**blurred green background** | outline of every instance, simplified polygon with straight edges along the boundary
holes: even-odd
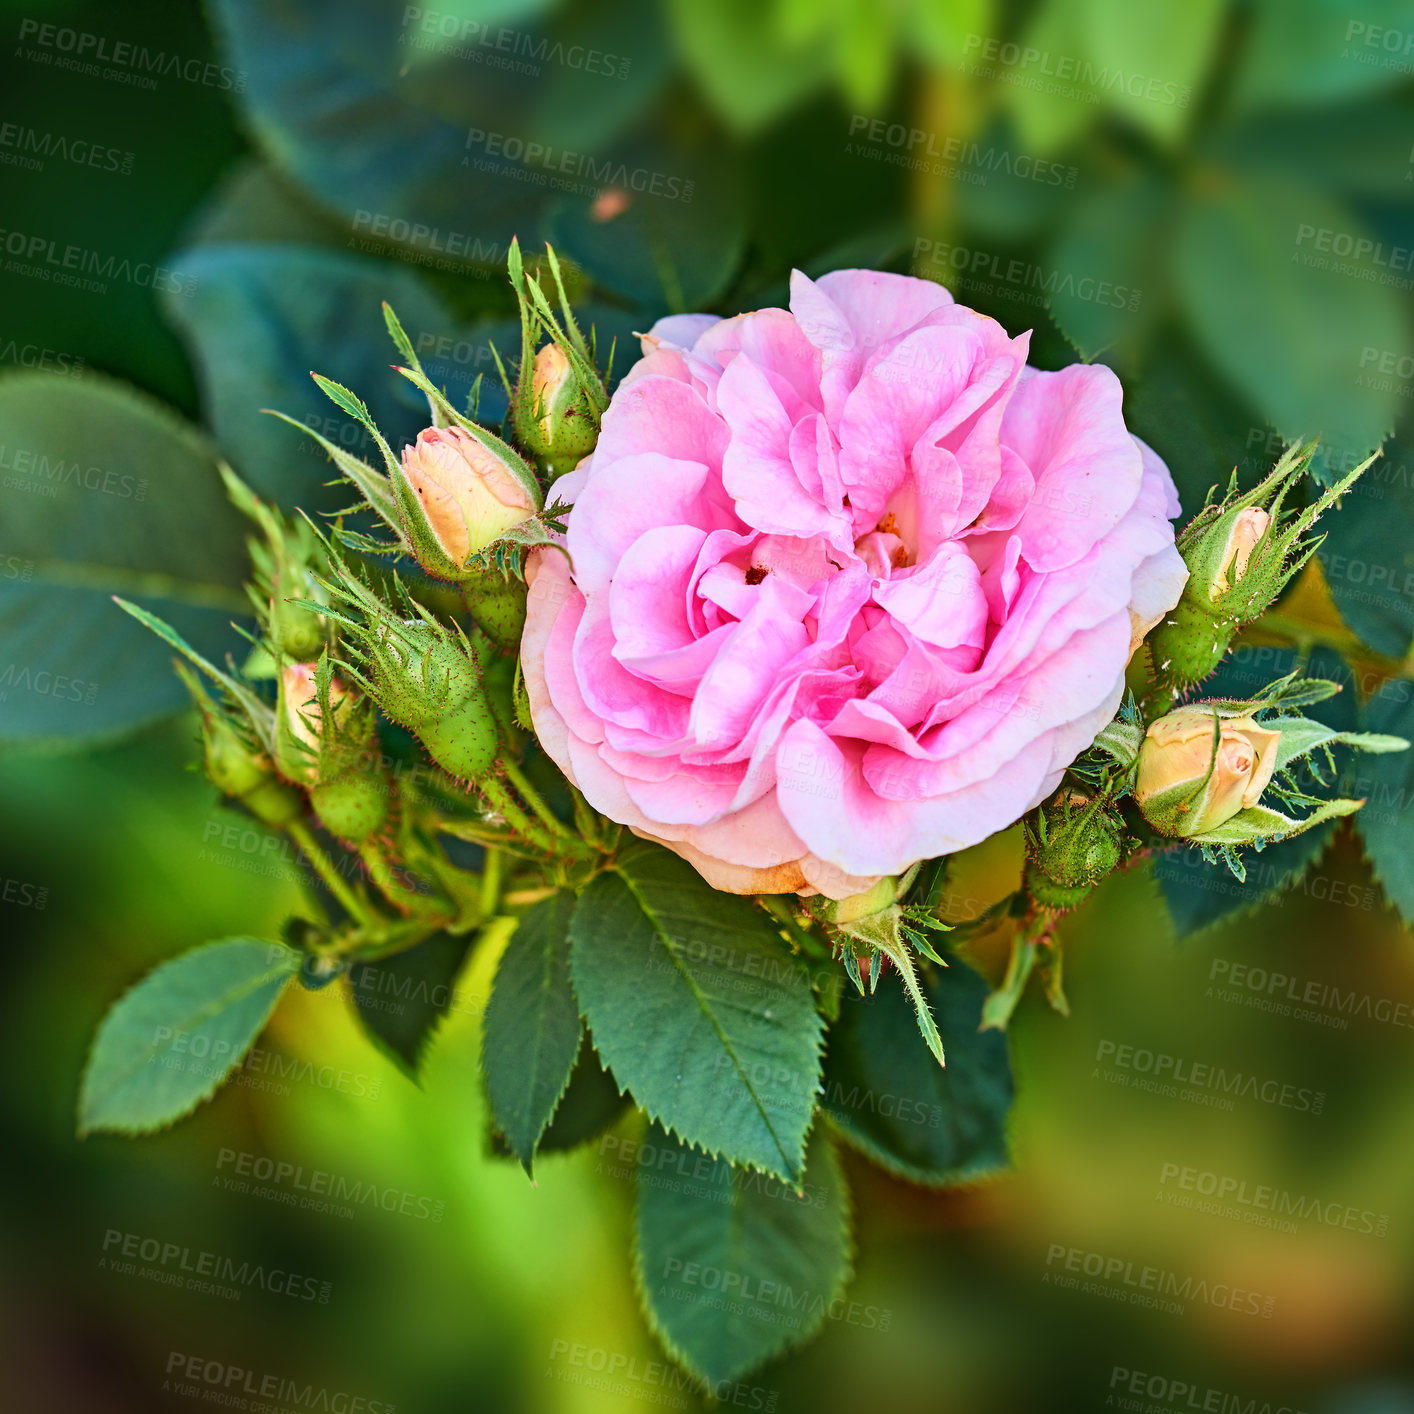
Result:
[[[384,428],[410,438],[418,410],[393,387],[378,300],[392,300],[433,377],[462,393],[508,338],[505,246],[555,240],[600,331],[622,337],[675,309],[737,310],[783,301],[789,271],[877,265],[936,279],[1013,331],[1031,327],[1037,365],[1103,357],[1124,379],[1128,420],[1170,463],[1188,512],[1232,468],[1251,479],[1298,433],[1324,433],[1323,476],[1387,445],[1274,627],[1239,650],[1226,672],[1252,689],[1310,649],[1349,686],[1341,710],[1411,736],[1414,502],[1408,476],[1414,372],[1414,6],[1329,0],[1054,0],[1003,6],[984,0],[437,0],[437,5],[289,0],[111,5],[5,1],[0,102],[0,887],[5,1128],[0,1274],[5,1409],[116,1412],[262,1405],[344,1411],[601,1410],[701,1403],[671,1378],[637,1311],[628,1255],[631,1191],[615,1158],[632,1118],[588,1150],[543,1161],[535,1185],[488,1149],[475,1050],[494,954],[473,955],[418,1087],[363,1040],[341,993],[291,993],[261,1044],[263,1061],[171,1133],[136,1142],[73,1139],[73,1104],[88,1039],[109,1002],[152,964],[211,936],[271,935],[297,900],[298,874],[192,770],[196,735],[162,651],[121,622],[105,596],[130,583],[103,540],[135,499],[72,481],[47,494],[5,418],[108,374],[198,423],[247,480],[288,507],[336,508],[322,456],[258,408],[275,405],[354,445],[306,376],[312,367],[366,394]],[[1414,1412],[1414,950],[1409,765],[1381,757],[1346,784],[1371,800],[1360,829],[1324,830],[1264,855],[1245,888],[1186,858],[1116,876],[1066,927],[1068,1021],[1028,996],[1013,1025],[1015,1173],[968,1191],[928,1192],[849,1159],[858,1238],[852,1300],[814,1341],[731,1390],[733,1405],[769,1410],[1297,1410],[1338,1414]],[[64,444],[151,481],[144,555],[201,583],[183,626],[215,651],[240,607],[240,531],[212,491],[109,445],[101,392]],[[237,1298],[164,1286],[121,1265],[148,1243],[310,1277],[294,1296],[246,1286]],[[1260,1085],[1226,1109],[1142,1087],[1156,1058],[1241,1069]],[[957,917],[973,915],[1007,868],[1001,846],[953,880]],[[1146,1267],[1193,1279],[1180,1313],[1129,1300]],[[330,1211],[299,1205],[312,1184],[358,1195]],[[76,695],[37,687],[44,671],[87,686]]]

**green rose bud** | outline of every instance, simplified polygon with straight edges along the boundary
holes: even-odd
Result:
[[[1037,900],[1050,908],[1071,908],[1081,901],[1092,888],[1117,868],[1124,855],[1122,822],[1114,808],[1102,798],[1088,799],[1069,793],[1042,806],[1027,824],[1028,887]]]
[[[511,404],[511,417],[518,442],[557,475],[570,469],[596,446],[600,429],[599,411],[584,389],[569,356],[558,343],[552,342],[539,350],[527,366],[523,357],[520,381]]]
[[[1204,835],[1232,819],[1239,811],[1255,806],[1274,773],[1281,732],[1261,725],[1249,716],[1218,716],[1210,706],[1197,704],[1172,711],[1149,726],[1139,757],[1134,797],[1147,822],[1162,834],[1201,842]]]

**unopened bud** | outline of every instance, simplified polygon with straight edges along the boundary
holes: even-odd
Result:
[[[1254,549],[1271,525],[1271,516],[1261,507],[1247,507],[1238,512],[1229,527],[1216,574],[1209,588],[1209,598],[1215,599],[1226,593],[1234,583],[1244,576]]]
[[[1275,770],[1280,732],[1260,725],[1250,716],[1217,717],[1211,707],[1197,704],[1177,709],[1151,724],[1139,755],[1135,800],[1148,823],[1161,833],[1178,838],[1198,839],[1257,802]]]
[[[419,543],[421,527],[407,526],[413,548],[430,572],[443,573],[448,562],[456,570],[464,569],[470,556],[485,549],[508,530],[537,513],[539,499],[524,467],[516,467],[510,456],[502,455],[461,427],[427,428],[402,455],[402,472],[417,499],[436,545],[429,547]]]

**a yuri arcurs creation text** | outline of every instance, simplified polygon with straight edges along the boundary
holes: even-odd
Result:
[[[390,447],[354,391],[317,379],[380,450],[376,467],[325,441],[352,504],[321,525],[260,500],[228,472],[228,492],[251,520],[253,635],[243,663],[211,664],[140,604],[121,604],[171,644],[200,716],[207,774],[237,811],[290,838],[308,867],[308,909],[275,939],[223,938],[160,966],[117,1002],[98,1031],[82,1086],[80,1129],[148,1133],[189,1113],[241,1063],[286,987],[344,988],[373,1040],[414,1071],[443,1012],[472,949],[499,956],[483,1026],[482,1061],[492,1145],[525,1165],[618,1126],[618,1146],[680,1176],[639,1186],[635,1265],[648,1318],[668,1350],[710,1392],[819,1327],[849,1277],[848,1202],[834,1146],[844,1140],[902,1177],[937,1186],[1004,1168],[1011,1082],[1004,1029],[1034,970],[1064,1011],[1056,922],[1113,872],[1166,849],[1198,850],[1243,876],[1245,854],[1359,808],[1326,786],[1333,747],[1399,751],[1402,739],[1336,729],[1302,713],[1339,689],[1295,671],[1243,697],[1202,698],[1200,685],[1315,551],[1314,526],[1365,467],[1322,491],[1308,484],[1312,445],[1294,445],[1256,488],[1215,491],[1186,525],[1163,457],[1127,430],[1120,380],[1104,365],[1029,366],[1028,342],[923,280],[861,269],[792,280],[789,309],[665,318],[642,337],[642,356],[614,385],[613,355],[578,325],[553,251],[531,271],[513,246],[509,272],[522,314],[519,356],[500,364],[510,410],[493,428],[430,381],[391,309],[384,312],[406,376],[428,399],[430,424],[410,447]],[[943,906],[955,857],[1017,825],[1026,861],[1012,891],[954,929]],[[742,1300],[705,1302],[685,1272],[731,1271],[734,1288],[802,1292],[800,1322]],[[992,988],[963,958],[982,926],[1009,933],[1010,965]],[[878,1094],[947,1121],[910,1126]],[[384,990],[414,998],[393,1017],[365,999]]]

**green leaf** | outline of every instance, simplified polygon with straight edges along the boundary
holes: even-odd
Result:
[[[529,1174],[538,1141],[550,1122],[569,1082],[580,1046],[582,1027],[570,975],[569,925],[576,901],[573,893],[562,890],[534,905],[520,921],[500,961],[486,1012],[482,1058],[486,1086],[494,1118]]]
[[[240,641],[229,622],[250,612],[239,586],[247,568],[243,519],[227,500],[211,445],[167,409],[121,384],[91,374],[79,380],[19,372],[0,379],[0,453],[5,483],[0,500],[0,744],[45,747],[93,743],[129,732],[184,708],[188,694],[171,670],[170,650],[110,602],[116,593],[156,611],[200,652],[219,663]]]
[[[1348,799],[1333,799],[1325,801],[1308,815],[1298,819],[1286,816],[1281,812],[1259,804],[1240,811],[1223,824],[1204,832],[1198,839],[1199,844],[1214,846],[1229,845],[1239,846],[1286,839],[1303,833],[1326,821],[1351,815],[1360,809],[1361,801]]]
[[[1095,194],[1076,201],[1068,211],[1065,226],[1050,253],[1050,265],[1057,275],[1056,286],[1048,308],[1057,325],[1087,361],[1113,345],[1131,346],[1142,337],[1159,309],[1163,259],[1172,222],[1172,198],[1157,180],[1146,178],[1100,188]]]
[[[739,133],[750,133],[763,127],[828,79],[834,64],[826,38],[803,44],[789,44],[781,38],[772,8],[749,0],[716,0],[711,5],[688,0],[674,0],[670,7],[680,56],[717,111]]]
[[[381,464],[373,434],[350,411],[330,406],[308,375],[315,368],[366,398],[369,414],[395,449],[411,441],[427,422],[426,403],[389,370],[395,357],[379,304],[386,299],[397,309],[430,377],[462,403],[477,373],[492,368],[487,329],[474,329],[459,321],[407,266],[337,250],[280,242],[203,244],[177,257],[190,265],[198,284],[190,297],[166,299],[166,311],[200,369],[204,418],[228,459],[256,493],[290,511],[298,505],[313,513],[338,511],[351,503],[348,488],[329,485],[335,474],[322,454],[260,411],[277,408],[352,457]]]
[[[1366,804],[1357,817],[1357,826],[1375,874],[1389,899],[1407,923],[1414,923],[1414,852],[1410,848],[1410,808],[1414,801],[1414,752],[1400,752],[1354,763],[1342,781],[1342,788],[1365,798]],[[1372,697],[1363,716],[1363,726],[1408,737],[1414,736],[1414,683],[1399,677],[1386,682]]]
[[[648,1114],[686,1141],[714,1154],[791,1178],[799,1177],[819,1078],[822,1025],[804,969],[790,955],[767,916],[745,899],[713,890],[688,863],[659,846],[636,841],[620,852],[613,871],[600,876],[583,892],[570,926],[575,991],[601,1057]]]
[[[300,967],[300,954],[284,945],[246,937],[209,943],[158,966],[113,1005],[98,1029],[83,1077],[77,1126],[80,1136],[99,1131],[138,1134],[155,1131],[184,1116],[209,1097],[239,1063],[266,1022],[283,988]]]
[[[1215,174],[1210,188],[1194,198],[1177,231],[1176,279],[1187,316],[1208,357],[1252,402],[1287,441],[1319,430],[1328,454],[1367,452],[1389,434],[1400,405],[1396,379],[1387,386],[1361,379],[1361,353],[1367,348],[1393,351],[1396,358],[1409,350],[1401,309],[1380,284],[1363,275],[1360,262],[1319,250],[1322,230],[1333,244],[1335,232],[1353,242],[1365,236],[1356,216],[1318,191],[1252,171]]]
[[[619,1088],[610,1071],[605,1069],[586,1034],[565,1091],[550,1123],[541,1136],[537,1146],[538,1153],[570,1150],[594,1138],[616,1120],[628,1106],[628,1098]]]
[[[1293,762],[1321,748],[1342,745],[1373,754],[1383,754],[1408,749],[1409,743],[1405,739],[1387,734],[1337,731],[1321,723],[1297,716],[1285,716],[1272,719],[1266,724],[1281,731],[1277,749],[1275,770],[1280,772]]]
[[[774,1181],[695,1154],[656,1129],[649,1140],[661,1159],[676,1152],[677,1163],[639,1173],[634,1272],[649,1321],[670,1354],[710,1387],[738,1379],[768,1359],[809,1338],[821,1325],[849,1279],[851,1263],[847,1190],[829,1138],[817,1126],[799,1194]]]
[[[414,1079],[439,1024],[456,1005],[456,982],[470,945],[470,935],[454,935],[441,930],[414,947],[377,962],[354,962],[349,971],[350,991],[362,1026],[383,1052]]]
[[[915,1034],[912,1005],[901,987],[886,977],[872,998],[847,992],[829,1036],[822,1101],[836,1125],[853,1145],[891,1172],[918,1183],[941,1186],[978,1180],[1008,1166],[1006,1123],[1013,1092],[1006,1036],[999,1030],[979,1031],[988,984],[966,964],[955,958],[947,969],[930,969],[924,983],[947,1055],[947,1067],[939,1068]]]

